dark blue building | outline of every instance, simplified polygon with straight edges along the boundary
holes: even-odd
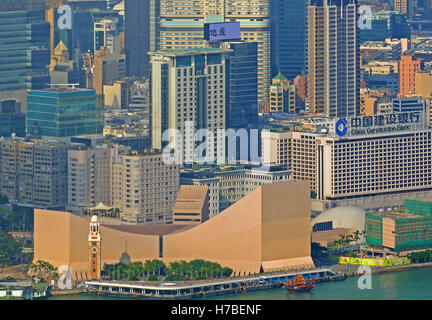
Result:
[[[226,70],[227,74],[226,79],[226,106],[227,110],[226,115],[226,128],[256,128],[258,119],[258,48],[256,42],[225,42],[224,47],[234,50],[227,56],[226,63]]]
[[[271,33],[272,78],[280,72],[286,76],[289,80],[293,80],[297,75],[306,74],[307,64],[307,6],[311,0],[270,0],[272,28]]]

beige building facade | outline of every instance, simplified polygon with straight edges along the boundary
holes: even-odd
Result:
[[[141,153],[135,151],[118,157],[117,156],[112,164],[111,179],[112,192],[111,196],[112,206],[120,209],[122,221],[136,223],[165,223],[172,222],[172,211],[176,198],[179,187],[179,169],[177,165],[173,164],[171,165],[165,164],[161,153],[155,152],[151,152]]]
[[[168,263],[174,261],[200,259],[219,263],[224,267],[232,268],[235,276],[253,273],[305,269],[314,267],[310,254],[310,201],[308,184],[300,181],[261,186],[216,217],[194,227],[169,225],[165,226],[100,226],[101,242],[101,266],[105,263],[118,263],[122,256],[128,256],[132,262],[158,259]],[[35,231],[34,260],[48,261],[56,267],[63,265],[70,267],[73,278],[77,280],[88,280],[89,260],[88,237],[89,221],[67,212],[35,210]]]
[[[24,138],[12,137],[0,142],[0,193],[6,195],[11,203],[15,203],[23,205],[28,205],[41,208],[64,208],[67,203],[67,160],[68,144],[57,142],[47,142],[40,140],[33,140]]]

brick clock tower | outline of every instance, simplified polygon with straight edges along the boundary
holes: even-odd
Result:
[[[100,225],[98,220],[98,216],[94,215],[91,219],[90,224],[90,229],[88,238],[89,246],[89,266],[91,279],[101,280],[101,246]]]

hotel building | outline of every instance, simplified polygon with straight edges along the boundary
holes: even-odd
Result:
[[[312,126],[308,123],[303,131],[285,132],[263,132],[263,148],[264,162],[273,162],[287,165],[292,171],[292,179],[297,180],[306,180],[310,182],[311,188],[318,201],[321,210],[329,206],[349,205],[370,209],[376,209],[401,206],[404,197],[425,198],[432,196],[432,129],[427,128],[424,113],[404,112],[384,115],[364,116],[329,120],[323,123]]]
[[[177,165],[166,165],[163,160],[161,153],[144,153],[133,152],[117,157],[112,165],[111,177],[112,189],[112,193],[111,198],[113,207],[120,209],[122,221],[136,223],[149,223],[162,224],[172,222],[172,212],[179,187],[179,169]]]
[[[150,52],[152,69],[152,109],[151,113],[152,125],[152,148],[161,149],[165,147],[162,140],[166,129],[177,129],[180,134],[174,134],[171,141],[175,144],[177,150],[182,149],[181,155],[185,162],[191,163],[195,158],[195,154],[187,145],[194,149],[195,145],[194,139],[196,130],[207,129],[216,136],[218,129],[226,130],[226,55],[232,50],[213,48],[198,48],[194,49],[174,50],[163,50],[156,52]],[[225,156],[225,140],[218,141],[214,138],[214,159]],[[183,138],[185,147],[180,147],[178,142]]]

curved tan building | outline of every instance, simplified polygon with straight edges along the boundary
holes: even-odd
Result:
[[[125,259],[132,261],[144,261],[150,259],[159,259],[167,263],[182,260],[205,259],[233,269],[235,275],[282,270],[314,267],[310,254],[310,191],[307,181],[291,181],[286,183],[269,184],[261,186],[218,215],[199,225],[142,225],[120,226],[101,226],[101,263],[115,263]],[[87,279],[89,271],[89,249],[88,245],[89,221],[67,212],[35,210],[35,235],[34,260],[45,260],[57,267],[61,265],[70,265],[74,279]]]

